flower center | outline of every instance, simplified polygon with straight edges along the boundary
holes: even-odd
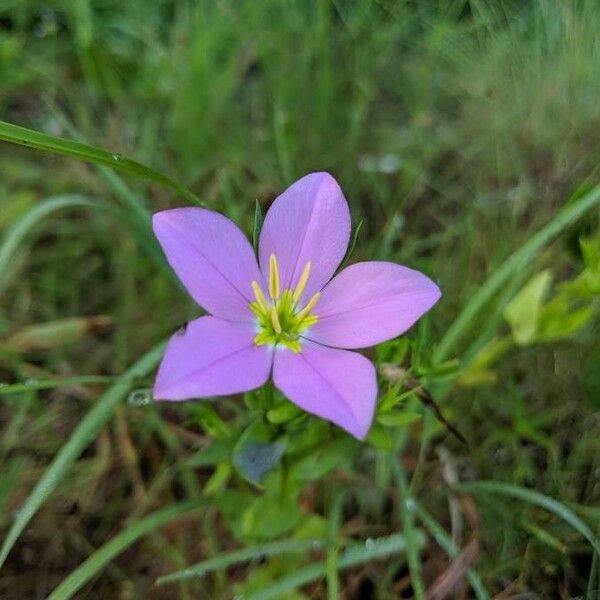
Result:
[[[311,313],[320,298],[320,292],[315,293],[304,307],[300,309],[299,303],[306,286],[310,274],[311,262],[307,262],[294,290],[290,289],[281,290],[277,258],[272,253],[269,260],[268,301],[258,282],[253,281],[251,285],[256,300],[250,303],[250,309],[258,318],[259,331],[254,340],[255,344],[259,346],[268,344],[273,345],[282,344],[296,352],[301,352],[300,334],[318,321],[318,317]]]

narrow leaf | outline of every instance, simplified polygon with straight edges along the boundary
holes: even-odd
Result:
[[[199,199],[191,192],[170,178],[161,173],[142,164],[124,157],[116,153],[112,153],[97,147],[57,137],[2,121],[0,121],[0,140],[36,149],[42,150],[75,158],[92,163],[107,166],[113,169],[148,180],[152,181],[164,187],[172,190],[187,200],[199,205]]]
[[[55,489],[82,452],[95,437],[97,433],[110,417],[114,408],[126,395],[135,379],[146,376],[158,363],[163,353],[166,342],[162,342],[141,358],[116,381],[99,399],[91,410],[79,424],[41,477],[21,508],[6,537],[0,550],[0,568],[4,562],[19,536],[40,507]]]
[[[512,276],[522,271],[535,257],[541,249],[577,220],[600,203],[600,184],[572,202],[568,203],[549,223],[534,235],[505,261],[479,289],[472,297],[447,331],[436,350],[433,357],[435,364],[439,364],[448,358],[458,342],[463,338],[472,325],[476,317],[487,305]]]
[[[463,483],[453,486],[455,489],[469,493],[479,493],[501,495],[516,498],[545,509],[553,513],[564,520],[589,541],[594,548],[596,552],[600,554],[600,541],[594,534],[587,524],[580,519],[570,508],[560,502],[538,492],[511,484],[492,481],[472,481],[474,482]]]
[[[48,596],[47,600],[68,600],[84,585],[94,577],[113,559],[142,537],[151,533],[163,525],[176,519],[182,515],[207,505],[202,501],[189,501],[167,507],[153,513],[137,522],[133,523],[89,556],[82,564],[69,574],[55,590]]]
[[[342,553],[338,560],[337,566],[339,570],[353,567],[406,551],[407,547],[407,540],[402,534],[396,534],[386,537],[366,540],[363,544],[354,546],[347,549]],[[325,563],[314,563],[265,587],[260,591],[244,595],[244,600],[269,600],[273,598],[279,599],[296,589],[322,577],[325,572]],[[424,545],[425,539],[421,531],[415,531],[414,541],[419,549]]]
[[[263,224],[263,216],[261,207],[257,198],[255,201],[254,225],[253,228],[253,246],[256,254],[258,254],[258,246],[260,234]]]
[[[323,544],[322,540],[284,540],[247,548],[223,554],[215,558],[203,561],[182,570],[161,577],[156,580],[156,585],[162,585],[174,583],[184,580],[201,577],[211,572],[225,569],[233,565],[274,556],[300,552],[305,552],[321,548]]]

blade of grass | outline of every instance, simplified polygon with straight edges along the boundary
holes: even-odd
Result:
[[[414,501],[410,494],[408,484],[404,470],[400,463],[396,458],[392,456],[391,461],[392,471],[396,480],[398,488],[400,500],[400,515],[404,534],[406,541],[406,548],[407,558],[412,587],[414,592],[414,596],[416,600],[425,600],[425,587],[421,575],[421,570],[419,552],[419,547],[417,543],[417,536],[413,521]]]
[[[600,184],[573,202],[568,203],[549,223],[534,235],[508,258],[476,292],[449,328],[436,349],[433,356],[433,364],[439,364],[448,358],[451,352],[468,330],[480,312],[510,278],[513,274],[522,270],[530,263],[541,249],[554,238],[589,211],[600,203]]]
[[[162,342],[141,358],[120,377],[99,399],[90,411],[79,424],[54,459],[19,510],[18,515],[11,527],[0,549],[0,568],[16,541],[30,520],[48,497],[52,493],[81,453],[95,437],[97,433],[110,417],[114,408],[125,396],[135,379],[146,376],[158,363],[162,355],[166,342]]]
[[[66,600],[72,597],[86,583],[95,576],[113,559],[142,537],[151,533],[165,524],[172,521],[193,510],[205,507],[207,502],[195,500],[173,505],[157,511],[130,525],[93,553],[80,565],[65,578],[57,588],[49,595],[47,600]]]
[[[116,378],[112,376],[104,376],[91,375],[87,376],[79,376],[68,378],[62,378],[42,380],[32,380],[21,383],[8,384],[0,383],[0,396],[39,390],[50,389],[79,385],[104,384],[113,382]]]
[[[137,162],[124,157],[116,153],[112,153],[97,147],[57,137],[2,121],[0,121],[0,140],[24,146],[67,156],[95,164],[107,166],[113,169],[151,181],[175,192],[188,201],[199,204],[199,200],[193,193],[163,174]]]
[[[338,563],[338,536],[344,499],[344,492],[335,494],[332,504],[328,520],[327,544],[326,559],[326,576],[328,600],[339,600]]]
[[[309,551],[323,547],[323,540],[309,540],[300,539],[296,540],[286,540],[250,547],[220,555],[218,557],[200,562],[185,569],[161,577],[156,580],[156,585],[164,585],[178,582],[189,579],[203,576],[211,572],[225,569],[233,565],[269,557],[292,553]]]
[[[364,544],[354,546],[346,549],[339,558],[338,565],[339,570],[349,568],[375,560],[381,559],[405,551],[407,543],[405,537],[399,533],[386,537],[366,540]],[[244,595],[244,600],[268,600],[272,598],[281,598],[286,594],[323,576],[325,572],[325,565],[321,563],[315,563],[297,571],[293,574],[277,581],[257,592]],[[425,539],[421,532],[415,531],[415,540],[421,546],[425,543]]]
[[[83,196],[75,195],[64,195],[48,198],[40,202],[30,210],[8,230],[0,246],[0,295],[10,279],[15,253],[19,246],[35,227],[52,213],[65,209],[78,207],[93,208],[104,208],[103,203],[95,202]]]
[[[456,484],[453,489],[474,494],[491,494],[502,495],[522,500],[529,503],[545,509],[553,513],[562,519],[570,525],[591,543],[596,552],[600,554],[600,542],[588,525],[584,522],[569,508],[565,505],[547,496],[537,492],[511,484],[492,481],[475,481],[471,482]]]
[[[415,513],[424,526],[431,534],[442,549],[447,553],[449,557],[454,558],[460,553],[460,549],[456,545],[444,529],[419,503],[415,501]],[[466,573],[469,582],[478,600],[489,600],[490,596],[476,571],[469,568]]]

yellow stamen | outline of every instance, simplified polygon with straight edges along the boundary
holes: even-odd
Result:
[[[271,312],[271,319],[273,327],[273,328],[278,335],[282,332],[282,328],[280,323],[278,314],[277,309],[276,307],[272,307]]]
[[[303,293],[307,283],[309,276],[312,262],[308,261],[305,266],[299,279],[293,294],[294,303],[297,303],[300,299]]]
[[[270,266],[269,275],[269,294],[273,300],[277,300],[279,296],[280,292],[280,281],[277,260],[275,255],[271,253],[269,261]]]
[[[297,314],[296,318],[299,323],[311,312],[317,303],[320,297],[320,292],[316,292],[311,298],[305,307]]]
[[[269,309],[269,306],[261,288],[256,281],[252,281],[251,286],[255,296],[257,303],[260,307],[264,313],[268,313]]]

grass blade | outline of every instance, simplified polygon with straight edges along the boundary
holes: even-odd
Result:
[[[43,221],[51,214],[60,210],[77,207],[96,208],[103,208],[103,204],[95,202],[81,195],[62,195],[43,200],[30,210],[8,230],[0,246],[0,294],[8,282],[12,270],[11,266],[14,262],[15,253],[19,246],[36,225]]]
[[[0,121],[0,140],[36,149],[42,150],[75,158],[88,162],[109,167],[113,169],[151,181],[175,192],[187,200],[195,204],[200,204],[199,200],[193,193],[163,174],[137,162],[94,146],[57,137],[2,121]]]
[[[162,355],[166,342],[162,342],[141,358],[116,381],[101,397],[72,433],[69,439],[56,456],[19,510],[18,515],[11,527],[0,549],[0,567],[4,564],[5,560],[16,541],[28,523],[43,503],[54,490],[81,453],[95,437],[97,433],[110,417],[114,408],[123,398],[130,388],[133,381],[137,378],[145,376],[156,366]]]
[[[203,576],[211,572],[224,569],[236,564],[285,554],[308,551],[324,546],[322,540],[286,540],[250,547],[220,555],[216,558],[203,561],[182,570],[161,577],[156,580],[156,585],[165,585]]]
[[[448,358],[451,352],[474,321],[476,317],[486,306],[513,274],[522,270],[530,263],[542,248],[565,229],[579,219],[586,213],[600,203],[600,184],[567,205],[545,226],[534,235],[508,258],[479,289],[473,296],[449,328],[436,349],[433,356],[433,364],[439,364]]]
[[[108,376],[88,375],[90,376],[77,376],[69,378],[63,378],[40,380],[31,380],[20,383],[8,384],[0,383],[0,396],[33,391],[80,385],[88,385],[112,383],[116,377]]]
[[[66,600],[70,598],[86,583],[95,576],[114,558],[142,537],[149,534],[163,525],[193,510],[206,506],[205,502],[199,501],[191,501],[173,505],[155,512],[137,522],[133,523],[89,556],[82,564],[69,574],[53,592],[48,596],[47,600]]]
[[[382,559],[405,551],[407,547],[406,538],[399,533],[386,537],[368,540],[363,544],[346,549],[338,559],[338,570],[349,568],[375,560]],[[284,597],[284,595],[323,576],[325,572],[325,565],[321,563],[315,563],[299,570],[289,576],[279,580],[257,592],[244,595],[244,600],[266,600]],[[425,539],[421,532],[416,531],[414,540],[420,547],[425,543]]]
[[[589,541],[597,553],[600,553],[600,542],[591,529],[569,508],[565,505],[547,496],[537,492],[511,484],[492,481],[476,481],[472,482],[456,484],[453,489],[469,493],[498,494],[519,499],[547,510],[561,518],[570,525]]]
[[[425,587],[421,575],[421,570],[419,552],[419,546],[417,542],[417,536],[413,521],[412,513],[414,501],[410,494],[409,489],[404,470],[398,460],[392,457],[392,470],[397,483],[400,500],[400,513],[404,535],[406,540],[406,548],[407,558],[411,581],[412,586],[416,600],[425,600]]]
[[[339,600],[338,564],[338,556],[339,552],[338,545],[338,536],[344,500],[344,495],[341,491],[334,496],[328,520],[327,548],[326,559],[326,575],[328,600]]]

